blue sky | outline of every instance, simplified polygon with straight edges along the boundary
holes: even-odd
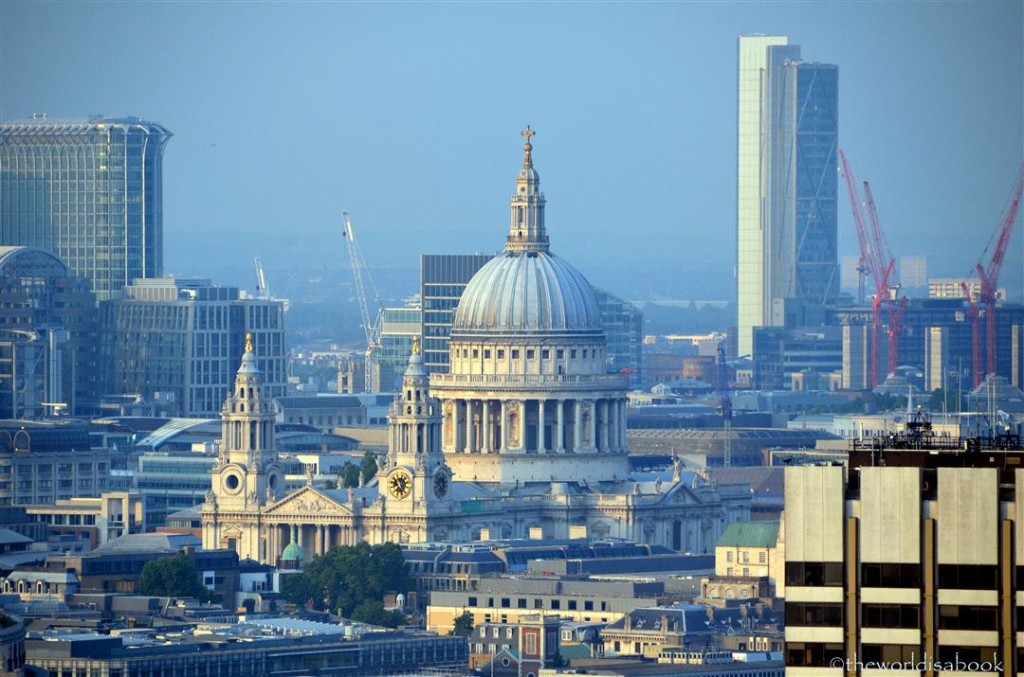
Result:
[[[805,60],[839,64],[840,74],[840,140],[859,178],[869,180],[894,254],[928,254],[932,274],[965,274],[978,259],[1004,208],[1024,151],[1024,2],[697,3],[409,3],[25,2],[0,1],[0,120],[44,112],[53,117],[137,115],[160,122],[175,132],[165,155],[165,268],[177,274],[250,272],[252,257],[260,254],[270,275],[287,268],[324,269],[341,265],[340,213],[349,210],[370,265],[416,269],[418,253],[497,250],[501,246],[526,122],[537,130],[534,156],[548,200],[548,222],[553,248],[600,285],[634,298],[646,293],[699,298],[732,298],[735,235],[736,37],[748,33],[784,34],[801,47]],[[1017,232],[1001,281],[1017,296],[1024,285],[1024,234]],[[856,244],[844,190],[840,204],[841,253],[854,255]]]

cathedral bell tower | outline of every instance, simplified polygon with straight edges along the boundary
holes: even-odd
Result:
[[[446,500],[451,483],[451,472],[445,464],[440,444],[441,422],[438,402],[429,395],[428,375],[424,367],[418,339],[415,339],[400,393],[392,405],[388,415],[389,429],[389,449],[379,484],[380,495],[386,503],[388,514],[423,514],[432,505]]]
[[[225,513],[234,510],[253,510],[276,500],[283,490],[284,474],[277,462],[274,438],[275,407],[272,399],[263,391],[261,373],[258,367],[251,334],[247,334],[244,352],[232,392],[227,397],[221,411],[222,425],[222,438],[218,461],[212,472],[212,491],[218,510]]]

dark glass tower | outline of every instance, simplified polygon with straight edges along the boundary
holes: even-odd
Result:
[[[123,288],[137,278],[158,277],[163,273],[162,164],[163,149],[171,133],[160,125],[134,118],[59,121],[37,116],[30,119],[0,124],[0,245],[46,248],[61,258],[75,274],[91,279],[98,301],[120,297]]]
[[[424,366],[429,373],[447,372],[449,361],[448,343],[456,307],[466,286],[478,270],[492,258],[492,254],[442,254],[438,255],[421,255],[421,280],[423,356]]]
[[[766,180],[769,206],[765,226],[766,247],[765,286],[769,304],[769,325],[781,324],[773,309],[777,299],[796,299],[805,304],[827,304],[833,300],[839,289],[837,242],[837,210],[838,70],[835,65],[801,62],[799,46],[768,46],[767,91],[764,141],[768,160]]]

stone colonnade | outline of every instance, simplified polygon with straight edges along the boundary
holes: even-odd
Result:
[[[260,560],[276,566],[283,551],[292,540],[298,540],[307,560],[316,555],[322,555],[334,547],[344,545],[356,545],[363,539],[359,528],[350,525],[318,523],[275,523],[265,525]]]
[[[626,451],[626,400],[620,397],[608,398],[541,397],[510,399],[484,398],[453,398],[444,402],[443,449],[450,453],[485,454],[506,451],[521,451],[540,453],[573,453],[584,452],[613,453]]]

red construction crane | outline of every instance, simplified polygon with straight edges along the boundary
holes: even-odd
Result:
[[[887,307],[889,320],[889,354],[888,365],[890,373],[898,364],[898,358],[894,347],[898,340],[905,301],[897,302],[892,292],[893,287],[898,291],[898,281],[895,285],[895,261],[889,254],[884,235],[878,225],[877,215],[868,184],[864,184],[868,202],[862,200],[856,181],[844,152],[840,148],[838,152],[846,182],[860,248],[860,263],[871,272],[875,290],[872,302],[872,333],[870,343],[870,362],[868,370],[868,388],[875,388],[879,383],[879,347],[881,343],[881,312],[883,304]],[[871,221],[870,229],[866,223],[863,208],[866,203]]]
[[[885,300],[888,317],[887,331],[888,341],[888,373],[894,373],[898,365],[898,341],[902,331],[902,321],[907,302],[905,297],[899,297],[901,286],[894,258],[891,254],[887,240],[879,224],[875,203],[869,184],[866,180],[863,184],[866,204],[870,220],[874,245],[879,256],[878,262],[886,266],[885,287]]]
[[[966,281],[961,281],[961,287],[964,293],[968,306],[966,317],[971,323],[972,331],[972,363],[973,385],[975,388],[982,382],[980,347],[980,306],[974,303],[970,289]]]
[[[1022,163],[1011,197],[1010,204],[997,231],[993,236],[997,242],[986,267],[979,261],[976,265],[980,283],[979,303],[985,304],[986,328],[986,374],[995,374],[996,368],[996,302],[998,295],[998,280],[1011,237],[1024,187],[1024,163]],[[975,382],[980,382],[979,376],[975,368]],[[986,253],[992,245],[992,238],[985,249]]]
[[[857,190],[857,181],[854,177],[845,153],[840,148],[839,157],[843,165],[843,174],[846,178],[847,193],[850,197],[850,209],[853,213],[853,221],[857,228],[857,242],[860,246],[860,261],[870,272],[876,293],[871,301],[871,325],[870,354],[867,367],[867,387],[872,388],[879,384],[879,345],[882,341],[881,305],[884,297],[878,291],[888,287],[886,280],[887,274],[878,264],[876,255],[872,252],[871,245],[864,219],[860,194]]]

